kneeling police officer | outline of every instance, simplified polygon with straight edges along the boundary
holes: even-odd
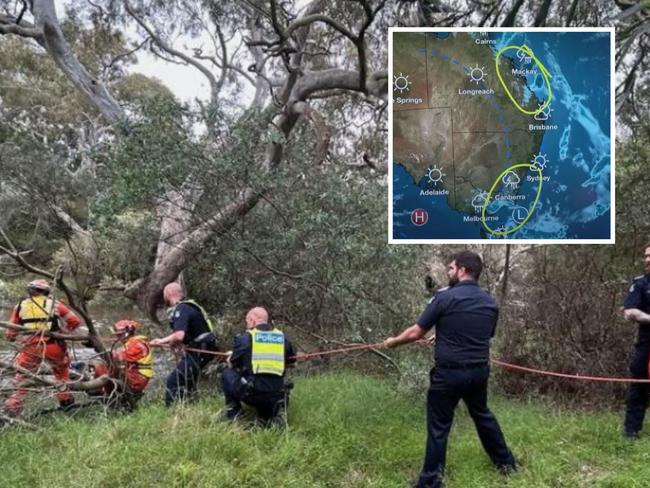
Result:
[[[255,408],[260,419],[266,426],[286,408],[287,388],[284,383],[285,368],[296,363],[293,346],[282,332],[270,325],[268,312],[263,307],[255,307],[246,314],[246,332],[235,337],[232,353],[229,358],[229,367],[222,372],[222,380],[226,406],[226,418],[233,421],[241,411],[241,401]]]

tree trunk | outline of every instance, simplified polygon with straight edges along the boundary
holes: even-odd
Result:
[[[189,235],[192,222],[192,218],[196,204],[203,192],[200,187],[194,188],[186,188],[180,191],[170,190],[166,192],[164,197],[159,200],[155,210],[158,218],[160,231],[154,268],[159,267],[169,254]],[[188,186],[187,182],[184,186]]]
[[[161,231],[161,240],[164,235],[173,239],[173,244],[169,241],[160,241],[157,258],[153,270],[148,276],[133,283],[125,291],[126,296],[135,300],[153,321],[157,321],[157,310],[162,303],[162,291],[165,285],[178,279],[179,275],[200,252],[208,242],[226,233],[259,202],[262,195],[260,191],[248,187],[241,190],[236,198],[220,208],[208,219],[199,224],[196,228],[188,232],[191,215],[187,213],[181,215],[188,221],[177,222],[168,215],[163,220],[166,229]],[[283,142],[270,142],[267,148],[264,160],[261,165],[261,172],[267,173],[273,170],[281,161],[284,149]],[[285,140],[297,122],[299,114],[295,113],[277,115],[271,124],[279,128]],[[187,212],[188,208],[177,207],[171,203],[170,209]],[[176,225],[180,226],[180,234],[173,234]]]
[[[547,17],[551,6],[552,0],[545,0],[540,10],[535,18],[534,23],[535,27],[545,26]]]
[[[500,298],[502,305],[505,301],[507,296],[509,273],[510,269],[510,264],[511,244],[506,244],[506,250],[505,258],[501,288]]]
[[[570,26],[573,21],[575,17],[576,12],[579,0],[573,0],[573,1],[569,10],[567,18],[565,24],[566,27]]]

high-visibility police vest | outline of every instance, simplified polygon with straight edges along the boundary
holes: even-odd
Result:
[[[142,358],[137,361],[131,361],[127,362],[127,365],[135,365],[137,368],[140,374],[150,379],[154,376],[153,363],[153,356],[151,348],[148,343],[147,338],[143,336],[134,336],[126,340],[125,347],[128,347],[128,343],[135,340],[143,342],[146,346],[148,352],[146,356]]]
[[[253,374],[270,374],[280,376],[284,376],[285,364],[285,340],[283,332],[275,328],[269,331],[264,331],[254,328],[246,331],[251,335],[252,352],[251,365]]]
[[[192,305],[198,309],[201,313],[203,318],[207,325],[210,331],[210,332],[214,332],[214,328],[212,323],[207,313],[203,307],[193,300],[183,300],[178,303],[177,306],[180,304],[188,304]]]
[[[19,303],[18,310],[18,314],[21,324],[27,328],[37,331],[55,330],[59,327],[55,326],[58,322],[55,313],[55,304],[52,298],[42,295],[36,295],[24,299]]]

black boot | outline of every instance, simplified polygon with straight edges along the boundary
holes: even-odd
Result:
[[[222,420],[229,422],[235,422],[241,413],[241,405],[227,404],[225,408],[222,412]]]

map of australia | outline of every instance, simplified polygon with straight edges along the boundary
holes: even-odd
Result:
[[[399,32],[393,32],[392,95],[392,241],[502,239],[611,241],[611,141],[610,32]]]

